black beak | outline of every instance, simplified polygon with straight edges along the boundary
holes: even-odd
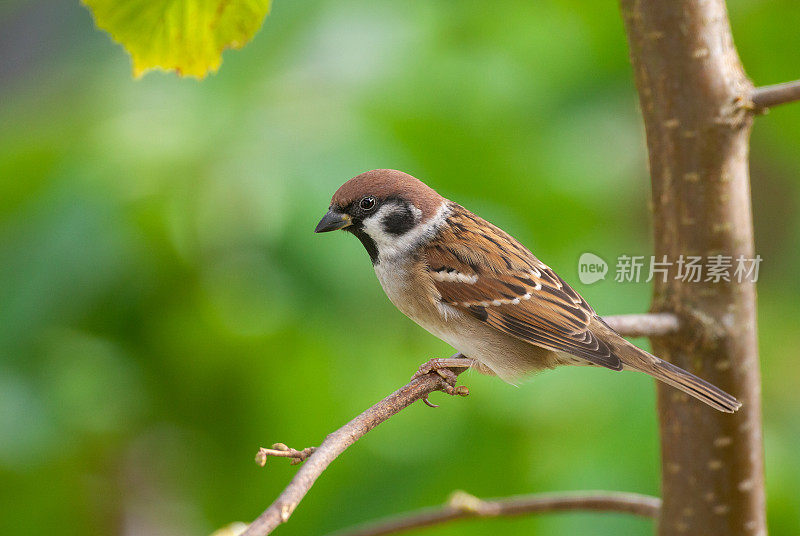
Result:
[[[330,210],[320,221],[313,232],[319,233],[332,231],[342,229],[351,225],[352,221],[351,217],[347,214],[344,214]]]

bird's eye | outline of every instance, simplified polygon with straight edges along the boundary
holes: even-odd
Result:
[[[374,209],[376,205],[376,199],[370,195],[366,197],[362,198],[359,204],[360,208],[365,211],[370,211]]]

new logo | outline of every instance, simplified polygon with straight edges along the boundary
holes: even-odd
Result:
[[[602,279],[604,279],[608,271],[608,264],[601,258],[594,254],[586,252],[581,255],[578,261],[578,273],[579,279],[584,285],[592,284]]]

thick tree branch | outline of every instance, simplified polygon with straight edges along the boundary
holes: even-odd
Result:
[[[724,0],[620,0],[646,132],[652,188],[655,257],[675,260],[685,255],[739,259],[755,259],[748,163],[749,136],[753,120],[751,100],[765,106],[791,100],[785,90],[754,90],[736,52]],[[664,280],[655,277],[652,310],[670,312],[692,320],[680,336],[654,338],[652,352],[736,396],[744,406],[733,416],[702,407],[663,384],[657,386],[662,458],[662,512],[659,519],[658,536],[684,536],[688,534],[751,536],[766,534],[762,428],[754,280],[689,281],[678,277],[677,262]]]
[[[277,442],[272,449],[260,449],[256,456],[256,462],[263,466],[269,456],[292,458],[293,465],[307,460],[289,484],[271,506],[260,515],[247,529],[245,536],[267,535],[282,523],[287,521],[296,507],[328,465],[357,440],[381,423],[418,400],[426,400],[433,391],[441,391],[456,395],[468,395],[468,390],[463,386],[456,388],[439,374],[433,372],[415,379],[368,409],[338,430],[330,434],[318,448],[310,447],[299,451]],[[622,334],[632,336],[654,336],[675,332],[678,328],[678,318],[670,314],[638,314],[604,317],[610,326]],[[452,368],[454,379],[464,368]]]
[[[800,101],[800,80],[756,88],[752,91],[751,100],[754,111],[759,112],[763,112],[777,105]]]
[[[538,513],[568,511],[591,511],[625,513],[656,519],[659,514],[661,502],[658,498],[639,494],[602,491],[588,491],[572,493],[553,493],[528,495],[508,498],[483,500],[461,491],[455,493],[444,507],[437,508],[428,508],[361,525],[356,527],[335,532],[329,536],[380,536],[404,532],[415,529],[437,525],[460,519],[508,517]]]

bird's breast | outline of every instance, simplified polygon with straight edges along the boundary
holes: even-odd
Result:
[[[456,309],[440,302],[431,276],[425,265],[410,262],[380,263],[375,265],[376,274],[385,292],[394,305],[408,317],[430,333],[462,352],[471,351],[470,357],[479,358],[485,352],[474,352],[473,340],[482,338],[475,331],[475,321]]]
[[[430,333],[446,342],[465,355],[478,361],[503,379],[513,382],[515,378],[526,372],[552,367],[557,364],[553,353],[503,333],[446,304],[441,304],[431,276],[426,267],[417,265],[413,261],[403,262],[380,262],[374,266],[376,274],[387,296],[399,310]]]
[[[433,298],[435,290],[432,281],[423,268],[413,261],[398,260],[391,262],[383,261],[374,266],[377,277],[385,293],[392,303],[402,312],[418,323],[422,323],[429,315],[436,312],[436,306]]]

